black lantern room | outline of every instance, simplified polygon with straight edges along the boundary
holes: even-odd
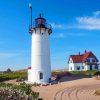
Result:
[[[44,28],[48,29],[50,35],[52,32],[52,30],[51,25],[46,23],[46,19],[42,17],[41,18],[41,13],[39,17],[35,19],[35,23],[29,27],[29,33],[33,34],[32,33],[32,31],[37,28]]]
[[[40,14],[39,18],[35,19],[35,28],[46,28],[46,20],[40,16],[42,15]]]

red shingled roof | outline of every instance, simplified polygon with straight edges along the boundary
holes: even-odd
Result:
[[[98,62],[98,60],[95,55],[91,52],[87,52],[84,54],[79,55],[81,54],[78,55],[70,55],[70,56],[72,59],[74,63],[80,63],[85,62],[87,58],[95,58]]]

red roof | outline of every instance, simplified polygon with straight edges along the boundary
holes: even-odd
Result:
[[[84,55],[72,55],[70,56],[75,64],[76,63],[82,62],[83,56]]]
[[[70,56],[72,59],[74,63],[80,63],[85,62],[87,58],[95,58],[97,61],[98,63],[98,60],[95,55],[91,52],[87,52],[84,54],[79,55],[81,54],[78,55],[70,55]]]

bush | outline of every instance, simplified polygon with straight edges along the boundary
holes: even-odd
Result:
[[[23,80],[21,79],[25,80],[27,77],[27,72],[11,72],[7,73],[0,73],[0,82],[2,82],[8,80],[14,79],[18,79]]]
[[[52,74],[53,77],[64,76],[65,76],[68,75],[66,76],[73,75],[91,75],[89,76],[94,75],[100,75],[100,71],[96,70],[90,70],[86,71],[69,71],[71,72],[67,71],[53,71]]]
[[[0,100],[38,100],[39,97],[39,93],[37,92],[33,92],[31,89],[31,85],[25,84],[16,85],[3,83],[0,83]]]
[[[71,71],[70,73],[73,75],[95,75],[95,73],[99,72],[96,70],[89,70],[87,71]]]
[[[93,74],[96,75],[100,75],[100,71],[97,71]]]

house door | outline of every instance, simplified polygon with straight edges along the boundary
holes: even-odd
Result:
[[[90,70],[92,70],[92,65],[90,65]]]

